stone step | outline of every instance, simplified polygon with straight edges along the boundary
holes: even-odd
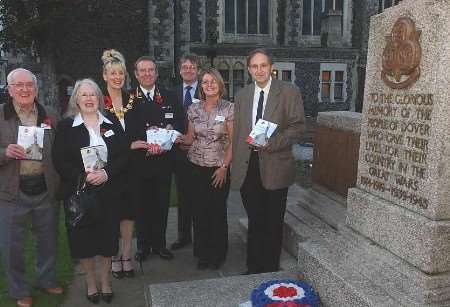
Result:
[[[363,275],[352,269],[350,263],[345,263],[347,260],[344,253],[339,254],[339,251],[332,249],[322,242],[311,240],[299,244],[299,268],[305,275],[306,280],[312,285],[319,294],[323,305],[327,307],[335,307],[339,306],[352,307],[400,307],[399,303],[392,300],[385,291],[378,287]]]
[[[444,280],[448,280],[448,276],[432,276],[425,274],[396,256],[348,228],[346,230],[343,226],[339,228],[343,234],[339,234],[331,240],[309,240],[299,244],[299,269],[318,291],[325,306],[412,306],[416,307],[433,306],[450,306],[448,299],[450,291],[449,287],[442,287]]]
[[[345,224],[346,212],[345,202],[338,201],[338,196],[322,188],[315,187],[313,188],[306,188],[297,187],[297,204],[310,212],[333,227],[337,229],[339,224]]]
[[[146,298],[147,306],[152,307],[209,307],[213,306],[218,307],[236,307],[240,304],[250,300],[251,291],[263,282],[275,279],[299,279],[302,277],[295,271],[279,271],[281,272],[234,276],[230,277],[168,283],[154,284],[149,286],[146,292]]]
[[[386,281],[391,284],[387,289],[398,295],[406,293],[407,297],[413,298],[420,301],[435,303],[439,301],[450,300],[450,273],[438,274],[426,274],[397,256],[356,232],[347,226],[340,227],[341,240],[347,244],[351,244],[355,247],[353,255],[358,259],[366,259],[371,258],[370,265],[361,266],[361,272],[369,278],[371,278],[380,285],[386,285]],[[418,289],[426,289],[419,292]]]

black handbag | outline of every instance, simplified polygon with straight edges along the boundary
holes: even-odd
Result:
[[[104,219],[104,214],[98,196],[98,192],[102,186],[95,186],[91,185],[86,182],[86,175],[79,175],[76,191],[65,201],[66,222],[69,226],[78,228],[92,225],[100,222]]]

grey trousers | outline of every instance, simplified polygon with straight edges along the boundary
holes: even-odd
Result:
[[[39,288],[49,288],[55,286],[56,243],[58,231],[57,207],[54,200],[46,193],[31,197],[24,194],[20,193],[18,200],[12,203],[6,201],[0,200],[0,249],[6,274],[8,281],[8,288],[10,296],[19,299],[31,295],[31,288],[28,284],[25,277],[24,250],[27,226],[31,223],[31,230],[33,238],[33,242],[36,249],[36,282],[35,286]]]

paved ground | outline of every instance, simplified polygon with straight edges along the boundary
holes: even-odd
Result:
[[[229,243],[229,250],[226,262],[219,270],[207,270],[201,271],[196,268],[197,261],[192,254],[192,246],[174,252],[176,258],[170,261],[160,259],[158,256],[152,255],[144,264],[144,271],[143,275],[138,269],[136,278],[118,280],[113,278],[113,288],[115,295],[113,302],[107,306],[116,307],[146,307],[144,294],[149,284],[215,278],[220,277],[238,275],[246,270],[245,261],[245,244],[240,236],[239,223],[239,219],[246,217],[238,192],[231,192],[228,203]],[[69,307],[92,306],[85,298],[86,289],[84,279],[84,275],[78,266],[74,280],[69,289],[67,300],[62,307]],[[167,238],[168,246],[176,239],[176,208],[171,208],[169,215]],[[281,262],[284,269],[295,266],[295,259],[283,251]],[[100,305],[108,305],[102,302]]]
[[[235,275],[245,271],[245,245],[238,235],[239,231],[238,220],[246,215],[240,201],[238,194],[234,192],[230,194],[228,214],[229,216],[229,241],[230,245],[227,260],[220,270],[215,271],[211,270],[200,271],[196,269],[196,259],[192,254],[192,247],[190,246],[175,252],[175,259],[169,261],[161,259],[157,256],[152,255],[144,264],[144,275],[137,270],[137,276],[131,279],[113,280],[113,289],[116,296],[113,301],[114,302],[108,306],[145,307],[144,291],[149,284],[190,280],[213,278]],[[74,281],[70,287],[67,300],[63,306],[69,307],[90,306],[85,297],[86,288],[84,282],[84,276],[79,267],[77,271]],[[176,210],[170,209],[167,237],[168,246],[176,239]]]

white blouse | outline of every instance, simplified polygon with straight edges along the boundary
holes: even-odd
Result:
[[[72,127],[75,127],[84,124],[89,133],[89,146],[101,146],[99,151],[100,157],[103,161],[107,162],[108,153],[106,144],[102,136],[100,131],[100,127],[101,123],[105,122],[109,124],[113,123],[105,117],[98,111],[98,116],[99,120],[97,124],[94,128],[89,127],[85,124],[83,119],[80,113],[76,115],[73,122]]]

